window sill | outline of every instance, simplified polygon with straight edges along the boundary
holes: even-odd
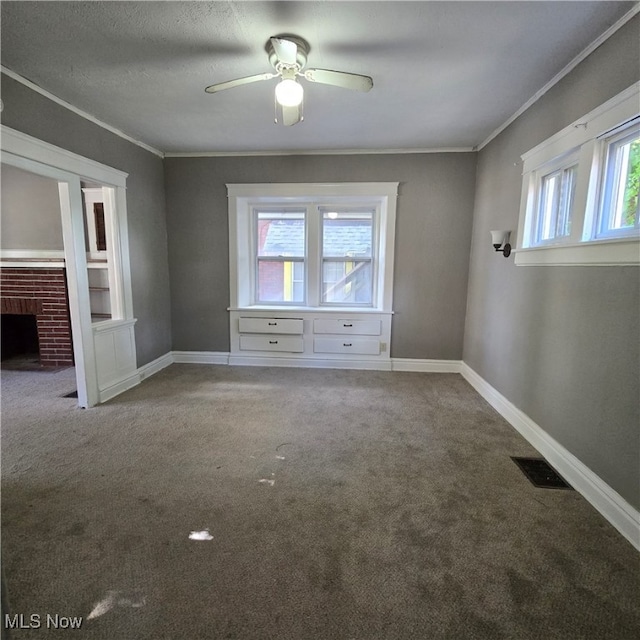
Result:
[[[332,307],[293,306],[289,305],[249,305],[251,306],[229,307],[227,310],[231,312],[238,311],[246,311],[269,312],[273,311],[282,312],[289,312],[326,313],[330,313],[334,314],[339,313],[380,314],[387,314],[392,315],[394,311],[389,311],[377,308],[367,307],[334,306]]]
[[[520,248],[515,250],[515,265],[521,266],[640,266],[640,238],[587,242],[574,245],[560,245],[529,248]]]

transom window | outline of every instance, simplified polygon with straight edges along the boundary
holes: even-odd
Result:
[[[637,232],[640,222],[639,218],[640,166],[640,119],[633,125],[625,127],[618,133],[605,139],[606,159],[603,173],[602,200],[597,235],[601,237]]]
[[[640,223],[639,206],[640,184],[640,116],[639,112],[640,82],[632,86],[524,155],[523,186],[515,263],[521,265],[611,265],[640,263]]]
[[[535,224],[535,244],[549,243],[570,236],[578,165],[573,157],[569,161],[564,163],[558,168],[552,170],[541,177],[538,189],[537,218]]]
[[[230,244],[232,308],[244,308],[254,306],[369,308],[390,311],[392,296],[392,277],[397,183],[342,183],[333,185],[309,184],[227,185],[229,195]]]

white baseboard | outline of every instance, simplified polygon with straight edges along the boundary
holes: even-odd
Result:
[[[157,373],[173,363],[174,359],[171,352],[169,352],[147,364],[138,368],[138,372],[140,376],[141,381]]]
[[[324,359],[295,357],[249,356],[234,354],[230,354],[229,359],[229,365],[252,366],[283,367],[318,368],[343,369],[374,370],[391,370],[391,365],[390,360],[367,359],[365,358],[356,360],[352,359],[328,358]]]
[[[462,363],[461,374],[491,406],[495,409],[535,448],[539,451],[554,469],[575,489],[637,549],[640,550],[640,513],[590,469],[501,394],[485,380],[465,363]]]
[[[315,358],[293,357],[289,358],[269,355],[260,356],[221,352],[189,351],[171,351],[174,363],[223,364],[242,366],[295,367],[310,368],[332,368],[343,369],[376,370],[437,373],[460,373],[463,361],[451,360],[416,359],[404,358],[392,358],[385,360],[371,358],[351,359],[330,358],[322,359]]]
[[[138,385],[141,381],[141,377],[137,370],[134,374],[128,376],[104,388],[99,390],[99,402],[103,403],[128,390]]]
[[[392,366],[393,371],[415,372],[438,373],[461,373],[462,361],[454,360],[413,359],[409,358],[391,358]]]
[[[229,364],[229,353],[227,352],[190,351],[172,351],[171,354],[174,363],[197,364],[218,364],[225,365]]]

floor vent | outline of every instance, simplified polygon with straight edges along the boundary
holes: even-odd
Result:
[[[564,481],[544,459],[538,458],[514,457],[510,457],[518,466],[530,482],[535,486],[540,488],[563,489],[567,489],[572,490],[572,487]]]

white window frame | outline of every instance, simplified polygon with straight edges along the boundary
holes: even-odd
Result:
[[[366,209],[372,212],[371,222],[372,226],[372,244],[370,252],[371,256],[350,259],[343,256],[326,256],[324,252],[323,237],[324,239],[324,227],[325,223],[324,216],[327,207],[318,207],[318,223],[320,227],[319,258],[319,295],[320,299],[319,304],[322,306],[342,308],[352,306],[365,307],[372,307],[376,298],[376,275],[378,267],[377,254],[377,248],[379,231],[380,205],[373,206],[369,205],[365,207],[358,206],[353,208],[348,206],[336,207],[341,209],[341,212],[346,213],[351,209],[355,209],[362,212]],[[351,262],[368,262],[371,266],[371,303],[360,303],[353,305],[349,303],[324,302],[322,299],[322,290],[324,282],[324,270],[325,262],[330,262],[335,264]]]
[[[229,215],[230,310],[249,309],[299,309],[304,310],[325,309],[388,312],[392,311],[396,205],[398,182],[375,182],[371,183],[280,183],[258,184],[227,184]],[[332,206],[375,206],[374,223],[374,278],[372,303],[368,305],[325,303],[321,302],[321,242],[322,224],[308,224],[306,236],[307,255],[306,263],[307,283],[305,303],[256,303],[255,296],[256,279],[254,263],[256,253],[254,227],[254,209],[261,207],[275,206],[300,207],[319,212],[321,207]]]
[[[263,306],[273,304],[267,301],[262,301],[258,299],[258,283],[261,259],[265,261],[287,263],[285,262],[302,263],[305,278],[308,270],[306,244],[307,246],[307,220],[309,213],[307,206],[291,206],[287,204],[279,207],[261,205],[258,203],[251,204],[251,214],[252,252],[254,259],[251,271],[253,287],[252,285],[253,296],[252,304]],[[258,237],[258,220],[261,213],[269,214],[270,213],[302,213],[305,227],[305,248],[302,256],[260,256],[258,253],[258,246],[259,242]],[[280,305],[295,306],[301,304],[306,304],[304,298],[302,302],[290,301],[283,301],[276,303]]]
[[[515,264],[521,266],[555,265],[578,266],[640,265],[640,233],[638,229],[605,234],[598,233],[598,223],[602,201],[603,176],[609,139],[639,115],[640,93],[640,81],[523,155],[523,179]],[[569,159],[578,161],[578,166],[570,235],[538,244],[534,236],[541,177],[549,173],[548,169]]]
[[[533,207],[533,214],[530,218],[531,222],[531,228],[529,232],[533,247],[566,243],[570,241],[570,235],[555,235],[547,239],[540,238],[541,234],[539,227],[543,224],[543,220],[546,216],[542,216],[542,198],[545,180],[550,176],[554,174],[561,174],[561,187],[564,186],[562,177],[567,170],[575,166],[579,167],[579,159],[576,151],[553,161],[538,169],[535,173],[535,201]],[[563,208],[566,203],[564,188],[560,190],[560,197],[559,208]],[[571,210],[565,213],[571,217],[572,212],[575,207],[575,190]],[[557,219],[553,220],[557,225]],[[565,203],[561,202],[565,199]]]
[[[602,230],[604,220],[603,211],[610,208],[611,195],[609,191],[612,180],[615,176],[615,166],[611,166],[610,159],[612,147],[631,136],[635,137],[640,134],[640,116],[630,124],[619,128],[601,140],[602,168],[599,189],[599,201],[598,214],[594,220],[595,226],[593,233],[596,238],[620,237],[637,235],[640,224],[640,219],[636,220],[634,227]]]

